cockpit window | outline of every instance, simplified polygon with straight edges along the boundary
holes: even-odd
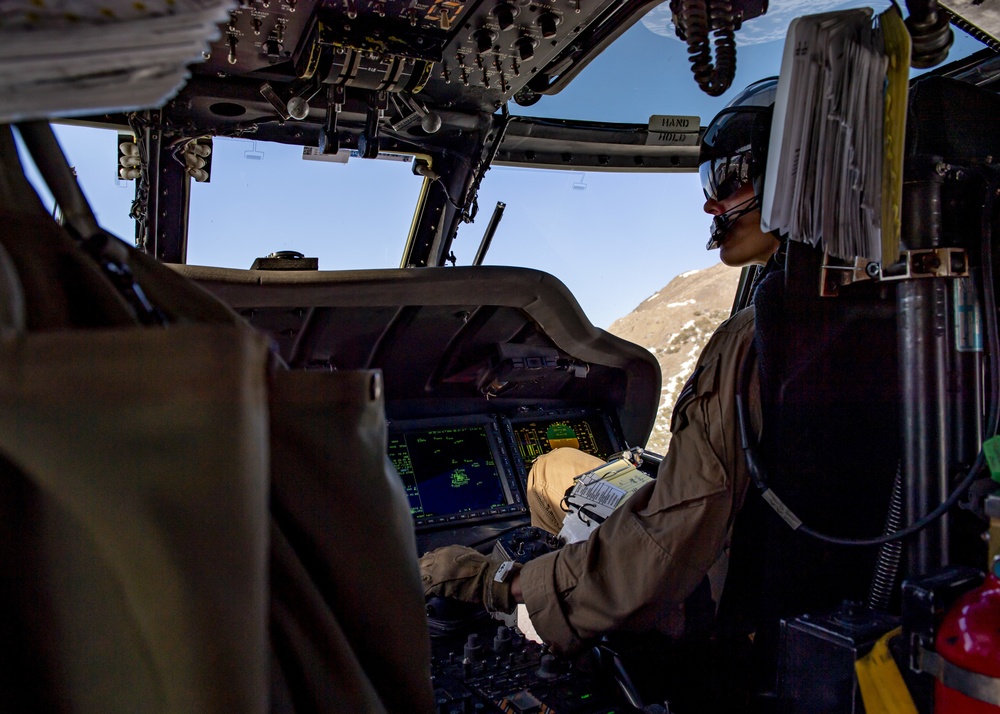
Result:
[[[319,270],[333,270],[399,267],[423,179],[412,172],[410,157],[385,156],[374,160],[352,157],[345,163],[303,159],[303,147],[247,140],[215,137],[211,182],[192,185],[187,263],[249,269],[255,258],[279,251],[297,251],[319,259]]]
[[[487,173],[479,193],[479,214],[474,224],[463,226],[452,246],[458,265],[470,265],[498,201],[505,203],[503,216],[483,263],[487,265],[514,265],[539,269],[558,277],[567,285],[595,326],[606,327],[664,286],[676,274],[717,264],[718,254],[704,249],[711,219],[700,210],[703,198],[697,173],[669,173],[570,172],[496,166]]]
[[[55,125],[54,131],[100,224],[107,230],[130,243],[135,239],[135,225],[129,214],[135,195],[134,182],[118,178],[117,135],[114,131],[81,126]],[[34,165],[22,149],[20,156],[29,180],[36,189],[44,205],[52,212],[56,210],[51,194],[40,179]]]
[[[484,263],[540,268],[565,282],[595,324],[606,326],[653,294],[673,275],[713,265],[718,256],[703,249],[709,222],[704,213],[697,174],[627,173],[517,169],[496,164],[483,178],[478,197],[479,211],[475,223],[460,225],[450,249],[456,265],[471,265],[497,201],[507,204]],[[399,267],[424,178],[413,175],[409,157],[351,158],[348,164],[305,160],[300,146],[216,136],[214,140],[211,183],[192,183],[187,248],[187,263],[248,269],[255,259],[277,251],[296,251],[319,259],[320,270]],[[787,24],[797,15],[871,4],[880,13],[890,2],[772,0],[766,15],[748,20],[736,35],[739,61],[731,90],[713,99],[700,90],[690,74],[686,46],[674,36],[668,3],[656,7],[591,62],[563,90],[528,107],[510,103],[512,114],[645,125],[651,115],[699,115],[702,125],[750,81],[778,73]],[[134,182],[117,179],[117,136],[114,131],[59,125],[57,133],[103,226],[130,242],[136,233],[129,215],[134,197]],[[954,27],[955,41],[947,61],[958,60],[984,47],[981,43]]]
[[[606,327],[661,288],[673,275],[714,265],[718,256],[703,249],[710,219],[700,211],[702,197],[698,174],[575,172],[494,166],[486,175],[480,187],[476,222],[462,225],[452,248],[457,265],[471,265],[498,200],[507,205],[483,264],[537,268],[555,275],[569,287],[594,325]],[[413,175],[409,158],[364,159],[353,157],[345,164],[303,160],[301,147],[216,136],[209,183],[192,183],[189,223],[188,264],[249,269],[255,258],[290,249],[318,259],[320,270],[398,268],[423,178]],[[135,236],[129,213],[134,196],[134,182],[116,178],[117,133],[88,127],[56,125],[57,134],[102,225],[130,244]]]
[[[543,96],[532,106],[521,106],[511,103],[511,112],[518,115],[612,122],[643,122],[655,114],[699,115],[705,123],[729,102],[740,90],[758,79],[779,74],[784,42],[790,22],[798,16],[861,7],[872,7],[875,13],[881,13],[893,4],[887,0],[771,0],[764,15],[747,20],[735,34],[737,46],[737,71],[730,89],[718,97],[710,97],[698,87],[691,73],[686,44],[677,38],[671,18],[671,3],[663,3],[655,7],[600,54],[557,94]],[[955,38],[946,61],[952,63],[984,48],[983,44],[957,27],[952,27]],[[922,73],[914,69],[912,76]]]

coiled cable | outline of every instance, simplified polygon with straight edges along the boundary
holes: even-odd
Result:
[[[937,0],[907,0],[906,5],[910,15],[904,20],[912,38],[911,67],[918,69],[926,69],[936,66],[946,59],[955,36],[950,26],[950,13],[939,5]]]
[[[887,611],[898,572],[902,549],[902,543],[898,540],[881,544],[868,597],[868,608],[878,611]],[[894,481],[884,528],[883,535],[889,535],[898,530],[903,521],[902,466],[900,462]]]
[[[736,50],[735,35],[736,17],[731,0],[675,0],[675,23],[678,36],[687,43],[690,64],[696,81],[700,88],[711,96],[719,96],[729,89],[735,76],[736,64]],[[712,60],[712,50],[709,40],[710,30],[715,36],[715,61]]]

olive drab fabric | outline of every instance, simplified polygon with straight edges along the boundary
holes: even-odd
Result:
[[[605,633],[616,631],[668,630],[676,606],[692,594],[724,552],[730,528],[743,500],[749,482],[736,420],[735,393],[740,366],[753,337],[754,311],[748,307],[722,324],[704,348],[693,375],[674,408],[670,449],[659,469],[657,479],[636,492],[587,539],[526,563],[521,572],[521,585],[528,614],[539,635],[557,652],[575,652]],[[543,480],[556,483],[559,479],[553,475]],[[549,455],[559,460],[561,449]]]
[[[269,340],[198,286],[115,238],[114,251],[152,306],[157,326],[140,326],[135,300],[74,236],[52,220],[23,176],[9,127],[0,127],[0,712],[211,714],[282,712],[433,712],[429,644],[408,505],[401,483],[387,459],[384,408],[377,373],[290,373],[276,364]]]
[[[517,604],[512,594],[511,581],[515,573],[519,572],[521,565],[494,559],[465,546],[453,545],[436,549],[421,557],[419,563],[425,597],[444,597],[470,603],[482,604],[488,612],[509,614],[513,612]]]
[[[0,452],[3,456],[2,489],[3,595],[0,680],[0,710],[14,712],[265,712],[267,699],[267,412],[264,370],[268,348],[261,336],[240,327],[180,326],[169,329],[117,329],[27,334],[0,341]]]
[[[274,651],[274,711],[299,713],[388,712],[395,714],[429,714],[436,711],[431,690],[430,643],[416,559],[416,545],[405,488],[386,456],[387,435],[380,372],[362,370],[338,372],[275,372],[270,387],[271,419],[271,634]]]

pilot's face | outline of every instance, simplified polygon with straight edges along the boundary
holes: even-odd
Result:
[[[720,240],[720,260],[725,264],[732,267],[741,267],[753,264],[763,265],[776,251],[779,245],[778,240],[768,233],[764,233],[760,228],[761,215],[759,210],[753,210],[741,216],[730,226]],[[704,212],[714,216],[719,216],[745,204],[753,197],[753,186],[748,184],[736,190],[733,194],[722,200],[708,199],[704,205]]]

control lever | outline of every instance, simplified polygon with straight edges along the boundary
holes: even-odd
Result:
[[[339,114],[344,103],[345,91],[343,86],[331,85],[327,93],[327,105],[324,125],[320,132],[318,147],[321,154],[330,155],[338,153],[340,148],[340,141],[337,127]]]
[[[603,641],[593,648],[593,652],[600,665],[612,676],[631,706],[645,714],[670,714],[669,703],[647,705],[631,679],[618,652],[607,641]]]
[[[364,158],[374,158],[378,156],[380,147],[379,126],[381,120],[388,105],[388,95],[386,91],[382,90],[374,93],[369,99],[365,127],[358,139],[358,153]]]

